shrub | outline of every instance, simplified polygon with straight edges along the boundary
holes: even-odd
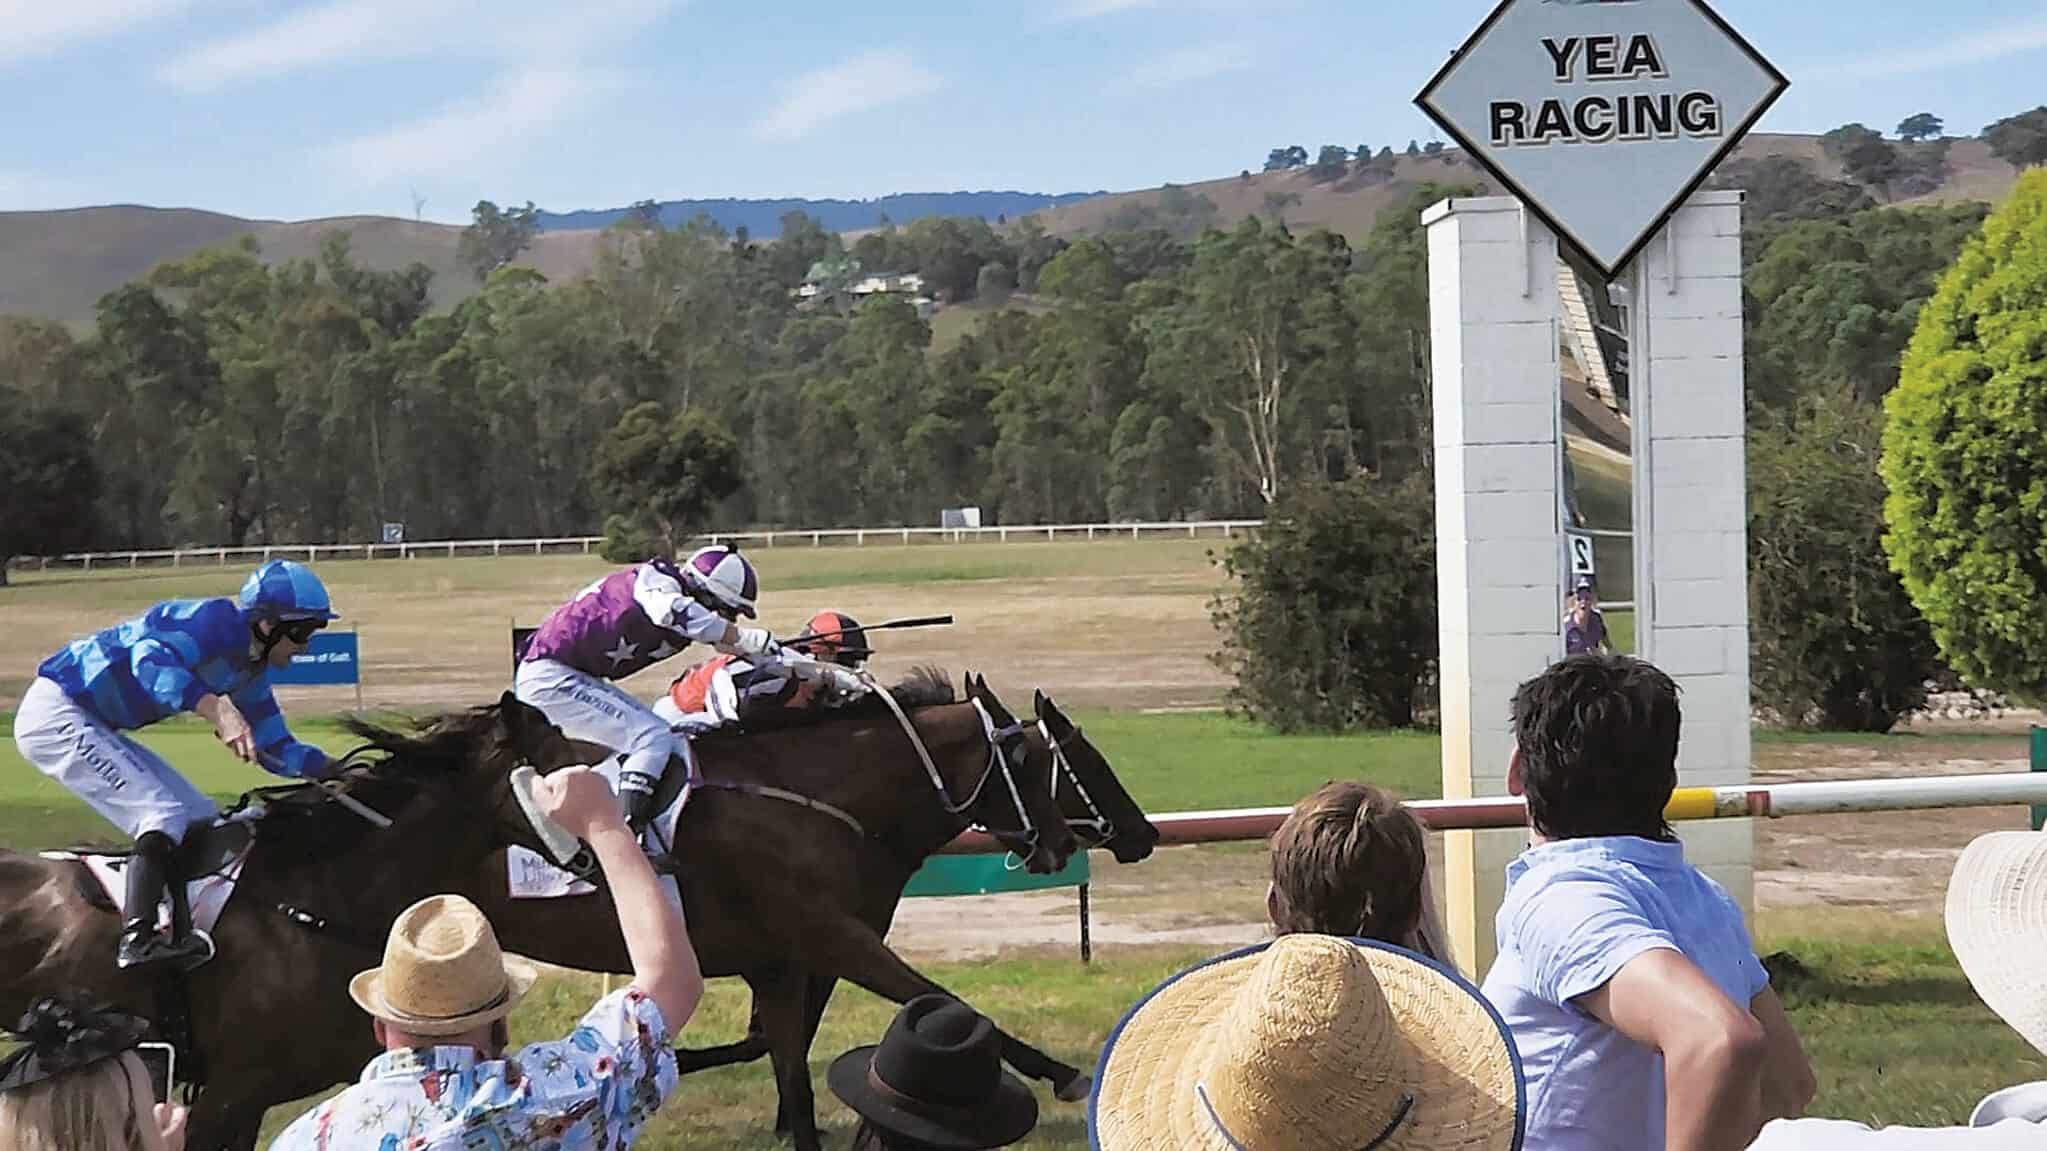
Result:
[[[1237,680],[1228,697],[1231,707],[1281,731],[1413,726],[1438,653],[1432,478],[1424,471],[1398,483],[1366,477],[1297,483],[1282,497],[1256,536],[1232,549],[1221,562],[1235,585],[1210,605],[1224,646],[1212,659]]]
[[[1927,681],[1943,673],[1930,629],[1890,567],[1882,542],[1883,481],[1877,469],[1882,414],[1840,392],[1802,396],[1795,409],[1752,429],[1748,442],[1749,552],[1753,697],[1791,725],[1881,733],[1924,703]]]
[[[1900,382],[1887,398],[1882,472],[1888,488],[1885,546],[1912,599],[1927,619],[1945,659],[1971,684],[2037,703],[2047,700],[2047,487],[2047,172],[2028,172],[1970,242],[1922,311],[1902,365]]]

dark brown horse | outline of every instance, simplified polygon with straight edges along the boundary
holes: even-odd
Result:
[[[353,1080],[377,1050],[369,1025],[346,993],[350,976],[377,962],[387,928],[403,908],[432,893],[461,890],[485,856],[510,844],[542,849],[513,796],[508,774],[521,762],[549,770],[566,762],[571,746],[539,713],[507,694],[499,705],[444,718],[411,735],[353,724],[368,744],[343,772],[347,794],[392,821],[382,830],[311,783],[253,792],[266,801],[240,881],[213,929],[216,957],[184,976],[192,1046],[205,1072],[187,1127],[189,1151],[254,1149],[265,1109]],[[121,917],[82,863],[0,850],[0,1018],[15,1018],[37,994],[76,990],[157,1018],[163,977],[147,971],[122,973],[112,964]],[[247,825],[216,824],[191,836],[183,853],[188,864]]]
[[[934,785],[895,716],[872,698],[824,720],[699,738],[694,749],[703,781],[685,806],[675,831],[676,873],[699,962],[708,977],[739,976],[753,989],[758,1025],[745,1042],[706,1052],[681,1052],[686,1070],[770,1055],[780,1096],[779,1117],[801,1151],[820,1148],[807,1054],[832,983],[842,977],[897,1003],[941,988],[896,956],[884,943],[888,916],[912,872],[971,823],[984,826],[1040,874],[1061,869],[1080,844],[1054,798],[1050,748],[1034,728],[997,719],[990,708],[957,698],[944,678],[928,674],[895,689],[939,775]],[[485,907],[506,948],[549,962],[589,971],[630,971],[608,892],[541,900],[510,899],[504,860],[493,858],[472,894]],[[1070,1100],[1086,1093],[1085,1075],[1004,1033],[1004,1057],[1025,1074],[1049,1080]],[[852,821],[792,802],[793,796],[829,806]]]

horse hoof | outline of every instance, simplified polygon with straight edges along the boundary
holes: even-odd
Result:
[[[1055,1097],[1062,1102],[1071,1103],[1083,1101],[1090,1095],[1093,1081],[1089,1075],[1079,1074],[1065,1085],[1055,1089]]]

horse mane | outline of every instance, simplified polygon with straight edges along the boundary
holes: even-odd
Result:
[[[498,707],[494,705],[427,717],[412,724],[410,731],[379,725],[357,717],[344,717],[342,726],[364,742],[340,758],[341,767],[327,778],[346,782],[349,796],[389,816],[424,787],[455,778],[479,741],[494,733]],[[260,798],[267,806],[262,825],[288,820],[291,826],[284,834],[259,835],[265,846],[266,866],[292,866],[324,860],[346,850],[375,828],[358,814],[331,800],[317,782],[304,781],[251,791],[243,799]]]
[[[746,717],[741,724],[720,728],[696,737],[698,741],[737,738],[744,735],[815,727],[842,721],[868,721],[885,718],[893,720],[893,714],[879,695],[870,693],[839,708],[766,708],[759,715]],[[946,669],[931,665],[913,667],[900,681],[887,686],[888,692],[906,712],[959,702],[957,689]]]

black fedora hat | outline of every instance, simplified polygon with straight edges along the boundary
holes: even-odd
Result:
[[[991,1022],[950,996],[929,994],[911,1000],[899,1011],[880,1043],[850,1050],[833,1061],[826,1076],[833,1092],[861,1117],[884,1131],[928,1146],[973,1151],[1009,1145],[1029,1133],[1037,1120],[1038,1102],[1025,1083],[1002,1069],[999,1042]]]

